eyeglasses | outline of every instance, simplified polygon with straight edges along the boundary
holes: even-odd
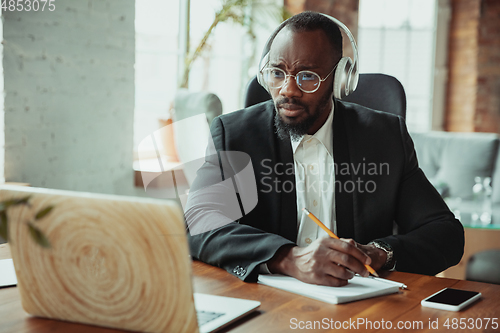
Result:
[[[313,93],[319,89],[321,82],[325,81],[334,71],[338,64],[337,64],[323,80],[317,73],[307,70],[301,71],[294,75],[288,74],[283,70],[279,68],[273,67],[269,67],[262,70],[262,74],[264,81],[269,88],[281,88],[286,81],[286,77],[294,77],[296,81],[297,85],[299,89],[306,93]]]

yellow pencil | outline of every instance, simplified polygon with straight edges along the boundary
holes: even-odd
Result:
[[[310,212],[305,208],[303,208],[303,210],[306,214],[309,217],[332,238],[338,239],[340,238],[336,235],[321,222],[315,215]],[[369,272],[373,275],[377,277],[379,277],[375,270],[370,266],[369,265],[365,265],[365,266]]]

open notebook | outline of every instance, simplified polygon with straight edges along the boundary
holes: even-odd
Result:
[[[399,288],[407,287],[404,284],[379,278],[354,276],[346,286],[336,287],[323,286],[305,283],[292,277],[272,274],[270,275],[260,275],[258,281],[259,283],[284,290],[322,301],[333,304],[345,303],[364,299],[398,292]]]

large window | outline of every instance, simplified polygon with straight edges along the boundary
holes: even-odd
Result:
[[[358,38],[360,69],[360,73],[382,73],[394,76],[403,84],[407,97],[407,124],[410,131],[423,131],[430,130],[432,125],[435,56],[436,14],[436,0],[360,0],[359,11],[359,23]]]
[[[184,42],[189,31],[190,52],[194,50],[212,23],[216,12],[221,9],[223,0],[136,0],[136,58],[135,71],[136,75],[134,143],[134,148],[146,137],[159,128],[158,119],[169,117],[169,111],[182,77],[182,67],[184,59]],[[245,15],[245,27],[241,24],[229,20],[219,23],[213,31],[202,54],[193,64],[189,78],[189,89],[193,91],[208,91],[214,93],[221,99],[224,114],[243,108],[244,90],[251,76],[255,75],[261,51],[269,35],[280,22],[276,14],[281,12],[282,0],[253,1],[254,6],[245,7],[241,12]],[[247,31],[251,24],[253,37]],[[186,18],[189,11],[189,24]],[[253,25],[249,19],[253,17]],[[150,147],[153,152],[155,147]]]
[[[228,21],[219,23],[213,32],[204,53],[194,64],[190,73],[189,89],[195,91],[209,91],[217,95],[221,99],[224,113],[231,112],[241,108],[241,82],[248,80],[245,73],[246,63],[250,55],[244,44],[251,42],[246,34],[246,29],[239,24]],[[221,8],[221,0],[191,0],[190,33],[192,50],[196,47],[213,21],[214,15],[207,15],[207,13],[214,13]]]
[[[177,69],[179,17],[179,0],[160,1],[156,0],[136,0],[136,9],[135,25],[136,33],[135,85],[134,148],[145,138],[159,128],[158,118],[167,118],[170,105],[174,98],[177,87]]]

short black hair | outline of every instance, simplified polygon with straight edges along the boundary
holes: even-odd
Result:
[[[281,25],[274,31],[269,40],[263,53],[263,56],[269,52],[272,44],[276,36],[283,28],[287,27],[294,32],[299,32],[319,30],[323,30],[328,38],[335,53],[334,55],[339,61],[342,57],[343,44],[342,43],[342,35],[339,26],[329,18],[317,12],[306,11],[296,15],[281,23]]]

